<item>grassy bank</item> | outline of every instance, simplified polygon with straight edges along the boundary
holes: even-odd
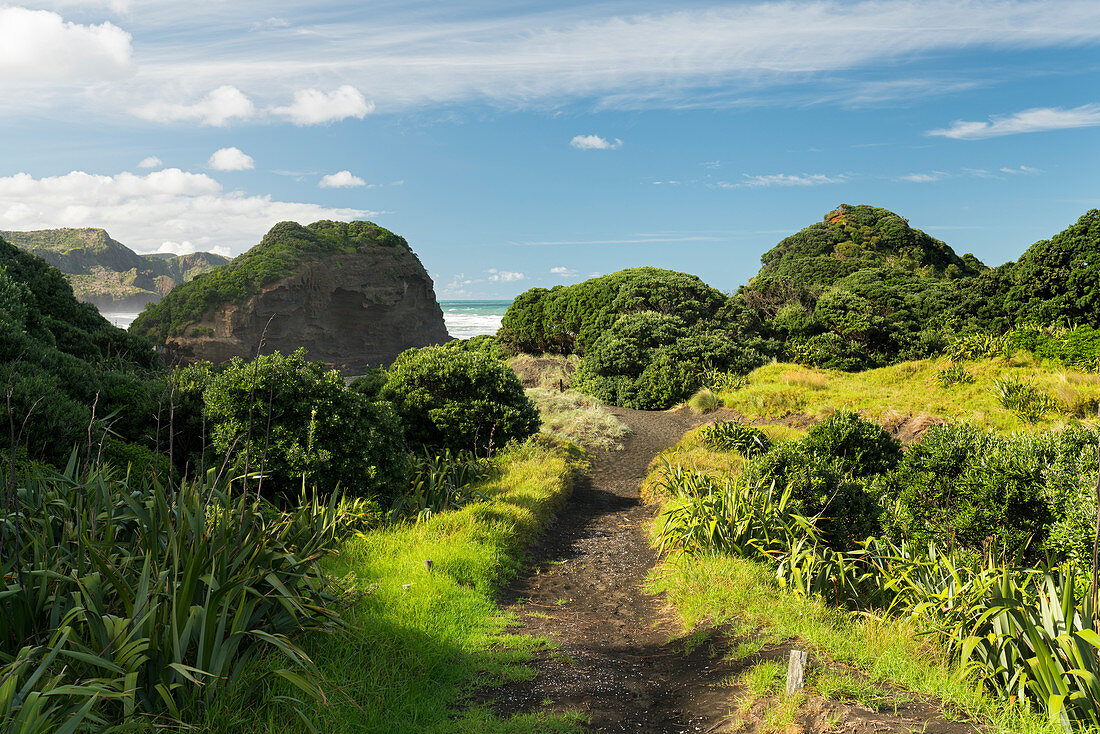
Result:
[[[506,633],[511,618],[495,604],[495,593],[519,568],[525,547],[543,529],[570,494],[572,472],[582,460],[579,451],[545,439],[535,439],[499,454],[495,476],[477,487],[488,499],[420,522],[378,529],[352,538],[333,558],[328,570],[359,596],[344,614],[352,629],[345,633],[315,637],[303,643],[323,675],[327,703],[318,703],[302,713],[322,732],[510,732],[578,730],[578,719],[546,716],[524,716],[503,720],[469,699],[474,688],[534,673],[526,664],[533,647],[546,643]],[[276,706],[263,707],[273,713],[258,722],[254,702],[226,700],[209,718],[209,730],[219,732],[306,732],[306,725],[293,721],[294,713]],[[270,702],[289,691],[275,688],[266,692]]]
[[[949,419],[964,419],[988,425],[1001,432],[1063,425],[1096,415],[1096,402],[1100,397],[1100,375],[1079,372],[1061,367],[1043,367],[1023,353],[1008,359],[987,359],[959,363],[969,381],[946,386],[941,383],[940,374],[952,364],[943,359],[914,361],[858,373],[851,373],[818,369],[785,363],[767,365],[752,372],[741,389],[718,391],[724,406],[737,410],[751,418],[775,418],[798,412],[813,417],[823,417],[838,409],[856,410],[869,417],[881,418],[890,413],[928,414]],[[995,381],[1007,378],[1029,383],[1050,396],[1055,405],[1038,421],[1027,423],[1000,403],[995,393]]]

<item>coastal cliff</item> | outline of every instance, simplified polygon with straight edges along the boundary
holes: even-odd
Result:
[[[404,239],[370,222],[317,222],[304,227],[291,221],[275,225],[262,242],[229,264],[201,275],[171,292],[161,303],[144,311],[130,328],[163,344],[169,363],[188,363],[206,360],[216,363],[278,351],[286,354],[304,346],[312,358],[351,374],[389,363],[403,350],[449,341],[430,277]]]
[[[139,254],[112,238],[105,230],[98,228],[61,228],[35,231],[0,231],[0,237],[20,248],[42,258],[62,272],[79,300],[93,304],[102,311],[139,310],[148,303],[155,303],[176,286],[211,268],[227,263],[228,259],[213,253],[199,252],[182,255],[162,254]]]

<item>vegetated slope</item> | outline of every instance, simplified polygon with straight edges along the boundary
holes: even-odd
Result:
[[[112,432],[128,440],[140,438],[153,411],[155,386],[148,379],[148,371],[155,366],[156,358],[149,342],[110,325],[91,304],[78,302],[61,272],[47,262],[0,239],[0,386],[8,394],[0,403],[0,425],[6,427],[4,445],[15,443],[25,449],[30,457],[62,462],[78,439],[91,435],[92,405],[101,420],[111,415]],[[99,427],[95,434],[102,439]]]
[[[517,297],[504,316],[498,338],[504,345],[519,352],[581,355],[575,380],[579,388],[609,403],[641,409],[662,409],[685,399],[699,386],[701,370],[745,371],[763,362],[775,349],[761,337],[761,325],[751,314],[694,275],[648,267],[630,269],[570,286],[531,289]]]
[[[112,238],[105,230],[97,228],[63,228],[22,232],[6,231],[0,234],[12,244],[41,257],[64,273],[78,298],[102,309],[139,308],[148,302],[155,302],[179,283],[186,282],[199,273],[229,262],[227,258],[213,253],[201,252],[179,255],[166,254],[140,255]]]
[[[431,280],[405,239],[371,222],[320,221],[304,226],[290,221],[276,224],[260,243],[224,266],[201,274],[170,292],[159,304],[149,306],[133,323],[130,330],[165,344],[169,359],[185,362],[208,360],[217,363],[257,353],[290,352],[304,345],[312,358],[357,374],[392,360],[405,349],[446,342],[448,338]]]

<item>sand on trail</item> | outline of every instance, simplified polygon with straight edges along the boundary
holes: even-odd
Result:
[[[503,591],[501,600],[520,620],[515,633],[550,638],[556,647],[536,653],[535,678],[480,690],[474,697],[501,715],[552,710],[579,712],[588,718],[590,730],[598,732],[682,732],[755,731],[763,718],[756,709],[747,716],[730,716],[737,707],[739,687],[729,682],[751,665],[766,659],[784,660],[795,641],[765,646],[759,654],[737,661],[725,656],[736,644],[721,628],[707,627],[685,632],[662,596],[643,593],[646,576],[658,560],[647,533],[656,508],[641,504],[638,488],[656,454],[675,444],[688,429],[714,419],[696,416],[686,408],[655,412],[608,408],[633,430],[621,451],[593,451],[590,471],[577,477],[572,498],[540,541],[529,551],[529,569]],[[818,699],[812,702],[797,731],[893,732],[912,731],[956,733],[976,731],[971,726],[942,720],[937,707],[915,701],[890,715]]]

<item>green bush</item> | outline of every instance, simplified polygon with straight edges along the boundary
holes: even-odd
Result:
[[[1057,408],[1057,403],[1052,397],[1036,386],[1012,377],[1001,378],[993,381],[992,391],[1003,407],[1013,412],[1022,420],[1029,423],[1034,423],[1040,420],[1049,412]]]
[[[964,366],[960,364],[951,364],[941,369],[937,374],[937,381],[940,386],[946,388],[961,384],[969,384],[974,382],[974,378],[969,374]]]
[[[1045,498],[1044,475],[1048,461],[1041,452],[1020,439],[1001,437],[988,430],[965,424],[935,425],[921,441],[912,446],[882,485],[882,501],[887,510],[887,529],[896,537],[921,545],[933,540],[969,552],[974,559],[990,548],[1012,554],[1030,550],[1032,556],[1038,555],[1046,540],[1046,527],[1051,520],[1050,506]]]
[[[218,454],[231,456],[237,469],[265,473],[264,487],[285,496],[296,496],[303,482],[327,494],[339,487],[353,495],[376,496],[385,503],[391,500],[405,483],[407,468],[400,427],[388,403],[372,401],[360,393],[348,388],[340,374],[318,362],[308,362],[304,348],[288,356],[276,354],[262,356],[251,362],[235,357],[221,373],[211,375],[203,393],[212,444]]]
[[[855,413],[839,412],[809,430],[804,439],[779,445],[748,464],[745,471],[749,483],[764,486],[773,481],[777,491],[789,490],[796,510],[807,516],[823,515],[817,524],[832,548],[845,549],[880,530],[878,503],[869,488],[876,476],[892,469],[901,457],[900,444],[875,423],[866,420]]]
[[[505,364],[481,352],[466,351],[440,346],[405,351],[390,367],[388,380],[381,391],[381,397],[392,404],[404,425],[407,440],[417,448],[448,449],[456,453],[470,451],[479,454],[501,447],[513,439],[523,440],[538,431],[540,420],[536,409],[527,398],[515,373]]]

